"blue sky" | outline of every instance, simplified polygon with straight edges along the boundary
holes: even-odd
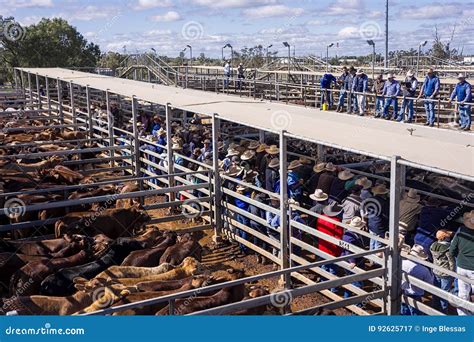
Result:
[[[25,25],[36,23],[43,17],[63,17],[76,27],[87,39],[99,44],[103,51],[122,51],[125,45],[128,52],[145,51],[153,47],[161,54],[176,56],[188,44],[192,45],[195,57],[201,52],[214,57],[220,56],[222,46],[229,42],[237,49],[258,44],[266,45],[273,44],[273,50],[286,54],[282,42],[287,41],[296,48],[296,55],[309,54],[321,55],[329,43],[339,43],[339,47],[331,49],[331,55],[368,54],[371,50],[364,40],[375,39],[378,52],[383,52],[385,0],[295,0],[291,1],[275,0],[111,0],[96,1],[62,0],[0,0],[0,15],[12,15],[21,23]],[[390,0],[390,50],[416,48],[422,40],[432,41],[436,26],[444,42],[450,40],[454,28],[453,48],[464,48],[464,54],[474,54],[474,1],[464,1]]]

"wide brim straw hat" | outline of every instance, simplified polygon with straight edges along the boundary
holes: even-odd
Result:
[[[304,165],[298,160],[293,160],[295,161],[290,162],[287,168],[289,169],[287,170],[293,170],[302,166]]]
[[[280,162],[278,158],[273,158],[273,160],[272,158],[268,164],[268,167],[273,168],[275,168],[279,166],[280,164]]]
[[[362,188],[366,190],[371,188],[373,184],[371,180],[370,180],[366,177],[362,177],[358,179],[357,179],[355,183],[357,185],[362,186]]]
[[[247,148],[250,150],[256,150],[260,145],[261,144],[257,141],[252,141],[248,144]]]
[[[351,227],[358,228],[363,228],[365,225],[364,221],[360,218],[360,217],[356,216],[352,218],[349,224]]]
[[[415,189],[409,189],[409,191],[405,193],[404,197],[404,201],[405,200],[410,203],[416,203],[420,202],[421,197]]]
[[[328,171],[332,172],[337,170],[336,166],[332,163],[330,162],[326,164],[325,169],[327,171]]]
[[[270,147],[266,144],[261,144],[257,147],[256,152],[259,153],[263,152],[268,148]]]
[[[271,145],[270,147],[265,150],[268,154],[272,155],[277,154],[281,151],[280,150],[276,145]]]
[[[424,248],[422,245],[416,244],[411,248],[410,253],[410,255],[414,256],[423,260],[427,260],[428,259],[428,255],[424,249]]]
[[[248,150],[244,152],[241,156],[241,160],[249,160],[253,158],[255,156],[256,152],[253,150]]]
[[[235,165],[231,165],[228,170],[224,173],[226,176],[233,177],[237,176],[241,171],[243,169],[239,166]]]
[[[227,153],[226,157],[239,156],[240,154],[241,153],[237,150],[232,148],[229,148]]]
[[[345,181],[350,179],[354,177],[354,174],[348,170],[344,170],[340,172],[339,171],[338,178],[341,180]]]
[[[371,189],[371,192],[375,195],[381,195],[389,193],[389,189],[387,188],[385,184],[379,184]]]
[[[329,196],[320,189],[316,189],[314,193],[309,195],[310,198],[315,201],[319,202],[327,200]]]
[[[316,173],[320,173],[324,171],[326,167],[326,163],[320,163],[316,164],[313,168],[313,171]]]

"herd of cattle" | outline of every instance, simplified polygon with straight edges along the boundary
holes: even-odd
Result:
[[[231,269],[214,270],[201,263],[203,248],[199,242],[199,234],[181,234],[149,225],[150,217],[135,199],[115,199],[106,205],[102,202],[76,205],[66,207],[8,213],[7,202],[13,198],[0,195],[3,211],[0,215],[0,225],[30,222],[42,222],[36,226],[0,233],[0,314],[21,315],[68,315],[91,312],[95,310],[170,294],[236,279],[244,275],[241,271]],[[83,172],[85,165],[77,164],[63,165],[64,161],[100,158],[100,152],[89,155],[79,154],[70,155],[23,158],[7,157],[22,154],[78,149],[92,145],[76,141],[85,138],[84,133],[46,129],[41,131],[13,133],[3,130],[0,134],[0,194],[15,193],[14,198],[25,206],[137,191],[138,185],[132,182],[115,185],[92,185],[103,179],[103,175]],[[269,293],[265,288],[239,285],[197,295],[190,300],[186,298],[176,300],[173,306],[175,314],[185,314]],[[115,313],[120,314],[166,314],[170,311],[165,302]],[[71,185],[82,185],[72,191],[45,191]],[[239,314],[262,313],[266,308],[258,308],[240,312]],[[33,122],[16,122],[7,127],[22,126]],[[0,120],[0,129],[8,126],[4,123]]]

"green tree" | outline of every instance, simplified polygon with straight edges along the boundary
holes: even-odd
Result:
[[[98,63],[98,66],[105,68],[118,69],[116,68],[120,67],[121,63],[125,57],[125,56],[119,53],[113,52],[109,52],[102,55]]]

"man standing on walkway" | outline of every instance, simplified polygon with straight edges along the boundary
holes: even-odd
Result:
[[[425,98],[424,103],[425,110],[426,112],[427,120],[425,124],[427,126],[433,127],[436,119],[435,108],[435,102],[436,98],[439,93],[440,86],[440,82],[439,78],[435,75],[434,70],[430,68],[425,79],[418,98],[419,100],[422,96]]]
[[[459,74],[458,77],[459,83],[457,84],[450,97],[450,103],[456,98],[458,102],[458,108],[460,119],[460,129],[462,130],[469,131],[471,124],[471,105],[465,103],[468,102],[472,102],[471,84],[465,80],[465,76],[463,74]]]
[[[350,85],[350,75],[348,70],[346,66],[345,68],[344,66],[342,75],[338,78],[337,82],[340,87],[340,90],[338,104],[336,110],[338,112],[342,112],[347,94],[348,91],[349,93],[350,88],[349,83]]]
[[[365,112],[366,102],[366,94],[368,87],[368,77],[361,68],[357,72],[352,84],[352,92],[356,94],[356,99],[359,111],[359,116],[363,116]]]
[[[225,88],[227,88],[229,83],[229,80],[231,76],[231,67],[229,61],[226,61],[225,65],[224,66],[224,75],[225,79],[224,82]]]
[[[336,84],[337,80],[332,74],[328,73],[324,74],[320,81],[321,91],[321,109],[323,108],[323,104],[326,103],[329,111],[332,108],[333,102],[333,97],[331,92],[332,90],[332,83]]]
[[[383,92],[384,88],[385,81],[383,79],[383,74],[379,74],[377,78],[375,79],[372,90],[376,97],[375,116],[377,118],[381,117],[383,112],[384,102]]]
[[[405,117],[405,112],[408,111],[408,119],[404,122],[410,123],[413,121],[414,111],[414,99],[416,92],[418,81],[413,72],[409,71],[406,76],[402,89],[403,99],[400,112],[398,116],[397,121],[403,121]]]
[[[384,85],[383,94],[385,97],[384,113],[383,116],[385,120],[390,120],[389,110],[391,105],[393,108],[393,114],[392,116],[394,120],[398,114],[398,102],[397,97],[400,92],[400,86],[399,82],[394,79],[394,75],[390,73],[387,77],[388,78]]]

